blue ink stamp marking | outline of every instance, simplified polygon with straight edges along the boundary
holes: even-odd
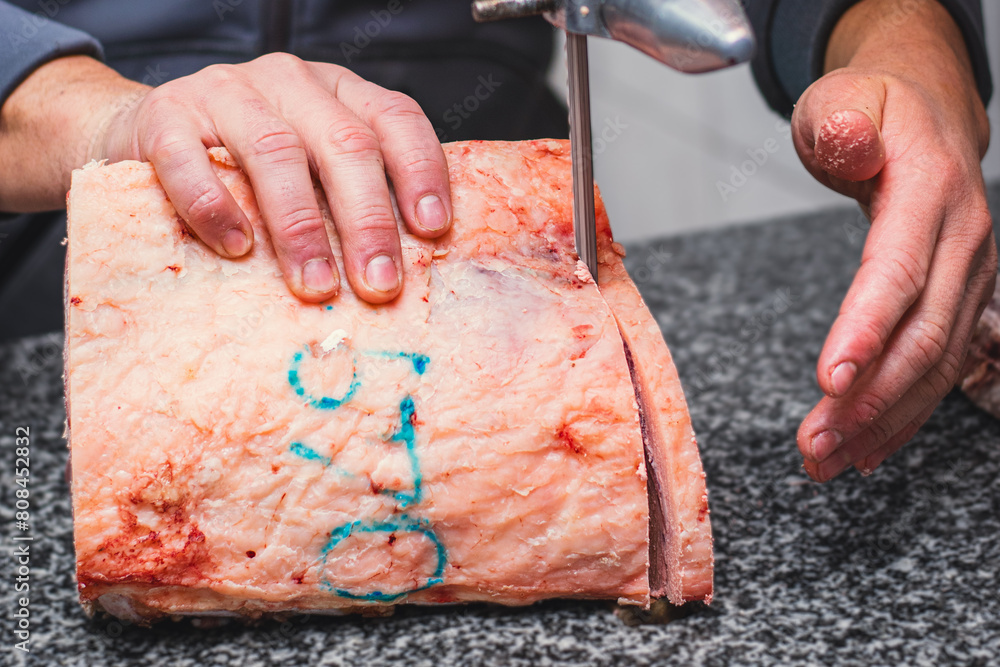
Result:
[[[292,442],[289,448],[290,452],[307,460],[313,460],[321,462],[325,466],[329,466],[332,462],[331,458],[321,455],[313,449],[300,442]]]
[[[396,352],[363,352],[367,356],[372,356],[390,359],[409,359],[413,366],[414,371],[419,375],[423,375],[426,370],[430,360],[428,356],[418,353]]]
[[[299,374],[300,365],[303,359],[303,352],[299,351],[295,353],[288,375],[288,382],[298,396],[302,397],[313,407],[319,409],[335,409],[351,400],[361,385],[356,373],[356,363],[352,362],[352,380],[344,396],[340,398],[336,398],[324,396],[317,398],[310,394],[307,394],[302,384]]]
[[[397,518],[384,521],[367,521],[360,519],[343,525],[331,531],[329,540],[321,553],[321,565],[325,568],[329,554],[334,548],[353,533],[398,532],[403,534],[420,533],[434,544],[437,558],[435,569],[424,584],[408,590],[392,593],[380,591],[358,594],[336,587],[324,576],[320,586],[342,597],[359,600],[391,602],[413,592],[423,590],[443,582],[442,576],[447,560],[446,550],[426,519],[411,519],[404,514]],[[416,449],[416,434],[414,426],[415,406],[412,395],[407,394],[399,403],[400,419],[399,428],[389,437],[389,441],[400,443],[405,447],[414,481],[413,491],[383,489],[379,492],[392,496],[402,510],[422,501],[422,475]],[[304,356],[303,351],[295,352],[288,374],[288,381],[291,388],[313,408],[327,410],[337,409],[352,399],[361,385],[357,375],[357,357],[352,360],[352,380],[344,396],[337,398],[324,396],[316,397],[306,392],[302,384],[299,372]],[[391,359],[409,359],[416,374],[423,376],[431,359],[425,354],[404,352],[366,351],[363,355]],[[307,460],[319,462],[327,468],[332,464],[332,459],[321,454],[301,442],[292,442],[289,448],[290,452]],[[338,472],[353,477],[352,473],[338,468]]]
[[[341,597],[358,600],[392,602],[410,593],[423,590],[443,582],[442,576],[447,562],[446,550],[425,519],[412,519],[406,515],[402,515],[397,518],[381,521],[369,521],[357,520],[340,526],[331,531],[329,540],[322,550],[321,562],[324,568],[331,551],[354,533],[393,533],[408,534],[419,533],[428,539],[435,548],[436,556],[435,569],[424,584],[412,589],[396,592],[373,591],[361,594],[335,587],[324,575],[320,582],[321,587]]]
[[[400,403],[400,412],[401,424],[399,430],[391,436],[389,440],[404,443],[410,464],[414,482],[413,492],[409,493],[404,491],[394,491],[385,489],[381,492],[391,494],[400,504],[401,508],[405,508],[412,504],[418,504],[422,498],[422,476],[420,470],[419,461],[415,451],[415,431],[412,423],[415,413],[414,403],[411,395],[407,395]]]

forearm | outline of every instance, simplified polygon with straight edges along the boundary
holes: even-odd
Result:
[[[0,201],[0,212],[28,212],[63,208],[72,170],[94,157],[92,147],[129,102],[144,94],[148,87],[128,80],[94,59],[84,56],[69,56],[54,60],[38,68],[16,88],[0,109]]]

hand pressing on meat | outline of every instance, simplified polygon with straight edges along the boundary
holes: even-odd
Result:
[[[412,233],[429,239],[444,233],[451,223],[451,205],[446,160],[431,125],[412,98],[374,86],[340,66],[305,62],[287,54],[272,54],[242,65],[217,65],[152,89],[124,78],[86,56],[61,58],[36,70],[7,100],[0,123],[7,136],[0,138],[0,166],[6,175],[28,148],[40,159],[13,181],[0,185],[0,210],[30,211],[61,207],[72,169],[91,159],[149,161],[182,219],[203,242],[224,257],[237,258],[247,254],[254,241],[252,228],[242,210],[211,170],[206,148],[225,145],[250,177],[286,283],[299,298],[316,303],[336,295],[340,281],[313,187],[313,176],[323,184],[344,252],[347,278],[357,295],[373,304],[389,301],[400,292],[402,269],[400,243],[386,175],[391,179],[401,216]]]
[[[798,153],[809,171],[822,183],[857,200],[872,222],[858,271],[820,355],[817,372],[825,396],[801,424],[797,440],[810,476],[824,482],[853,465],[863,472],[871,471],[912,437],[957,380],[975,324],[994,290],[997,253],[980,167],[989,139],[989,129],[962,35],[948,12],[934,0],[865,0],[848,11],[834,29],[826,56],[827,73],[803,94],[793,116],[793,136]]]

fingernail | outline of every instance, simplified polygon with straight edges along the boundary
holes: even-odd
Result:
[[[834,396],[841,396],[847,393],[854,381],[857,371],[857,366],[852,362],[842,362],[831,373],[831,382],[834,392]]]
[[[230,256],[237,257],[244,255],[249,249],[249,243],[246,234],[238,228],[233,227],[225,233],[222,243],[224,249]]]
[[[302,271],[302,278],[303,284],[306,290],[318,293],[326,293],[335,289],[336,284],[333,272],[329,262],[325,259],[319,258],[315,258],[306,262]]]
[[[365,270],[365,278],[366,282],[371,289],[382,292],[390,292],[395,290],[399,284],[399,278],[397,269],[395,263],[392,258],[387,255],[378,255],[369,260]]]
[[[418,223],[424,228],[430,231],[437,231],[445,228],[448,223],[448,217],[447,212],[441,199],[436,195],[431,194],[425,196],[419,200],[416,209],[416,215]]]
[[[811,458],[816,461],[822,461],[826,459],[842,441],[843,439],[839,432],[835,430],[826,430],[812,437],[810,443],[811,451],[812,455]]]

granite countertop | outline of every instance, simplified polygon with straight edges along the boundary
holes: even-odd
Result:
[[[817,354],[858,263],[867,224],[854,209],[845,208],[800,218],[663,240],[630,247],[626,263],[664,331],[685,384],[707,474],[716,548],[716,597],[711,606],[689,605],[658,624],[634,624],[653,618],[616,613],[613,603],[556,601],[518,610],[479,605],[434,609],[402,609],[391,618],[311,617],[207,628],[166,621],[148,630],[107,618],[86,619],[76,597],[69,494],[64,474],[67,453],[62,436],[61,336],[43,336],[0,345],[0,445],[4,491],[0,517],[3,558],[2,609],[13,610],[14,428],[27,425],[32,434],[31,655],[12,650],[14,621],[3,613],[0,664],[121,665],[462,665],[837,664],[995,664],[1000,651],[1000,602],[997,581],[1000,558],[1000,425],[953,391],[914,440],[868,479],[852,472],[824,485],[813,484],[802,472],[795,444],[797,424],[820,396],[814,377]],[[1000,187],[993,187],[991,200],[997,212]]]

